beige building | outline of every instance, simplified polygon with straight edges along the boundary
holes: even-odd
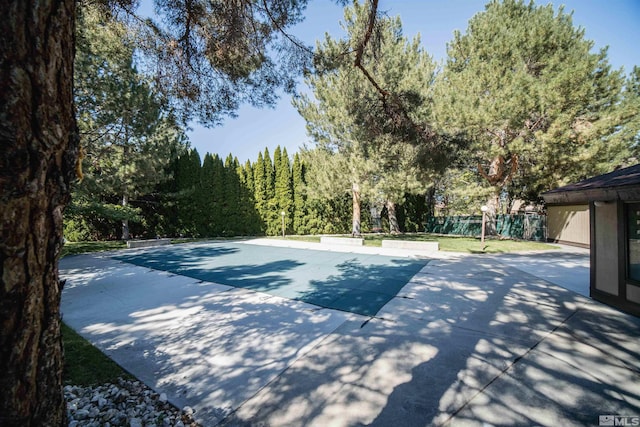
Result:
[[[589,224],[589,238],[586,243],[590,246],[591,264],[590,295],[596,299],[636,315],[640,315],[640,164],[546,192],[542,195],[548,207],[548,215],[557,217],[553,220],[548,218],[550,236],[553,221],[553,235],[557,241],[586,241],[581,235],[585,219]]]
[[[584,204],[552,205],[547,205],[547,235],[548,241],[582,247],[586,248],[590,248],[590,228],[589,203]]]

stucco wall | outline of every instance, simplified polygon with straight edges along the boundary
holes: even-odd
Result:
[[[590,243],[589,207],[587,203],[583,205],[573,205],[547,206],[547,226],[548,238],[553,241],[577,245],[585,247],[589,247]]]
[[[614,295],[618,295],[619,278],[618,271],[619,266],[618,257],[618,226],[617,207],[616,203],[606,203],[595,207],[595,288],[601,291]]]

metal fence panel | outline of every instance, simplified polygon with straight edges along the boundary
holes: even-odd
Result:
[[[546,216],[534,214],[518,214],[514,215],[497,215],[495,219],[495,230],[499,236],[527,240],[542,241],[546,241],[547,236],[546,229]],[[430,233],[466,236],[478,236],[481,234],[482,220],[482,216],[473,216],[447,216],[429,217],[425,227],[425,231]],[[488,231],[492,227],[487,227]]]

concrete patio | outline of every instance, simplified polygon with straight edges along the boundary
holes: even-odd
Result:
[[[65,321],[129,371],[179,406],[191,405],[203,426],[287,426],[556,425],[599,425],[599,415],[640,416],[640,320],[610,308],[550,281],[578,286],[576,277],[588,278],[588,259],[585,267],[580,254],[558,251],[555,257],[534,254],[495,256],[432,255],[433,259],[374,316],[362,316],[263,293],[212,283],[119,262],[105,254],[68,257],[61,261],[61,275],[67,279],[62,306]]]

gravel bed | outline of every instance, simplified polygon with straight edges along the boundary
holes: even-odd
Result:
[[[111,427],[117,426],[136,427],[201,427],[193,419],[193,409],[187,406],[181,410],[169,403],[165,394],[158,394],[139,381],[133,380],[119,379],[116,384],[108,384],[86,387],[68,385],[64,387],[64,394],[67,405],[68,427],[92,426]]]

